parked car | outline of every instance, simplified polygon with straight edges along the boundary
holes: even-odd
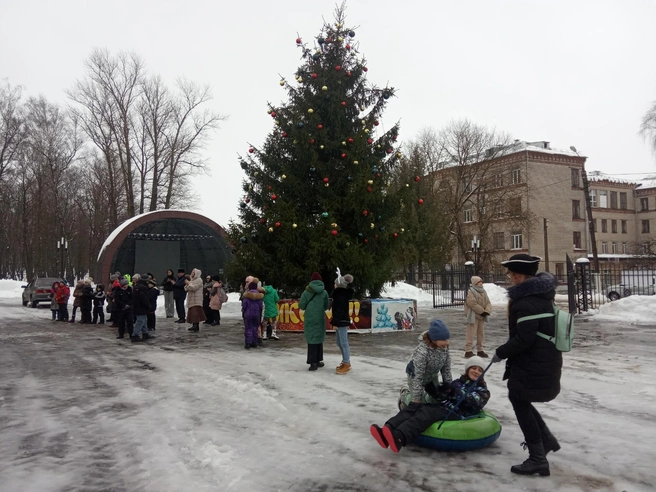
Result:
[[[617,285],[609,286],[607,290],[607,296],[610,301],[614,301],[624,297],[627,297],[633,295],[656,295],[656,287],[654,284],[638,285],[619,284]]]
[[[21,287],[24,289],[22,296],[22,300],[23,306],[31,305],[31,307],[36,308],[39,302],[50,302],[50,291],[53,283],[57,281],[61,282],[61,278],[37,278],[34,279],[26,285]]]

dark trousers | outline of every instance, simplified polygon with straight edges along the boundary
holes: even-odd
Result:
[[[119,329],[119,336],[124,336],[127,328],[128,335],[132,337],[134,325],[134,318],[132,308],[127,310],[123,310],[117,311],[114,314],[117,320],[117,324]]]
[[[56,309],[51,309],[52,315],[52,320],[58,320],[59,308]]]
[[[409,444],[418,436],[434,423],[445,419],[449,411],[441,405],[425,404],[410,404],[385,423],[394,430],[400,431],[403,435],[405,439],[405,444]],[[459,420],[459,418],[452,413],[449,420]]]
[[[105,317],[104,316],[104,310],[102,306],[95,306],[93,310],[93,318],[92,323],[95,325],[99,318],[100,324],[104,324]]]
[[[80,308],[81,312],[81,323],[91,323],[92,320],[91,315],[91,308],[86,306],[84,306]]]
[[[209,305],[210,299],[209,301],[209,297],[204,296],[203,303],[203,310],[206,316],[206,323],[211,323],[213,319],[212,311]]]
[[[211,314],[211,315],[208,319],[216,323],[220,323],[220,319],[221,319],[219,310],[210,310]]]
[[[152,331],[156,329],[156,316],[154,312],[152,313],[148,313],[147,316],[147,326],[149,331]]]
[[[184,302],[185,304],[185,299],[184,297],[182,298],[175,298],[175,302],[176,310],[178,317],[181,321],[186,319]]]
[[[69,318],[68,309],[67,304],[61,304],[59,308],[59,321],[67,321]]]
[[[307,357],[307,364],[317,364],[323,360],[323,343],[318,344],[308,344]]]
[[[78,307],[79,306],[73,306],[73,308],[71,316],[71,320],[74,321],[75,321],[76,314]]]
[[[532,403],[510,393],[509,398],[514,410],[519,426],[523,433],[526,443],[534,443],[542,441],[542,429],[546,429],[546,424],[537,410],[533,407]]]

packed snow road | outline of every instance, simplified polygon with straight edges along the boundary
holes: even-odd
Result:
[[[304,338],[297,334],[282,334],[280,342],[266,342],[263,349],[244,351],[238,309],[227,310],[221,325],[193,334],[169,320],[159,318],[155,340],[140,345],[118,340],[110,327],[51,322],[49,309],[21,308],[19,299],[1,299],[0,331],[0,488],[3,492],[88,491],[430,491],[434,490],[489,491],[499,490],[622,491],[653,490],[656,476],[653,466],[656,437],[656,327],[637,324],[581,321],[574,351],[566,355],[561,395],[554,402],[538,405],[563,449],[549,456],[552,476],[547,478],[514,476],[508,467],[525,459],[521,436],[501,380],[502,365],[493,366],[486,378],[493,395],[487,407],[504,426],[500,439],[487,449],[465,453],[446,453],[410,446],[397,455],[378,446],[367,431],[371,422],[381,424],[396,412],[396,398],[404,377],[405,363],[417,341],[418,331],[351,337],[353,370],[342,377],[333,373],[340,359],[331,334],[326,341],[326,367],[314,373],[306,371]],[[419,310],[423,327],[431,316],[440,316],[450,328],[454,375],[463,368],[464,327],[462,310]],[[506,338],[504,309],[498,308],[487,329],[486,349],[490,352]]]

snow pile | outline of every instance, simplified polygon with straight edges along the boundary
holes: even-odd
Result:
[[[621,320],[627,322],[632,322],[653,323],[654,313],[656,313],[656,296],[631,296],[604,304],[599,307],[598,312],[594,319]]]
[[[507,304],[508,302],[507,292],[506,288],[497,285],[492,283],[487,283],[489,284],[484,284],[484,287],[492,305],[495,306],[502,306]]]
[[[21,297],[24,289],[20,287],[28,283],[14,280],[6,279],[0,279],[0,299],[16,298]]]
[[[381,293],[381,297],[386,297],[398,299],[414,299],[421,303],[430,303],[432,306],[433,300],[433,295],[430,293],[419,288],[413,286],[402,281],[397,281],[393,287],[391,283],[386,283]]]

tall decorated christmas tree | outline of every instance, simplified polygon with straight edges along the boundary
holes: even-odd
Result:
[[[398,223],[398,214],[413,182],[399,183],[398,165],[401,155],[396,144],[399,128],[397,123],[383,132],[382,116],[388,102],[396,93],[392,87],[379,88],[369,81],[366,59],[359,53],[355,29],[346,27],[343,5],[336,10],[334,23],[324,25],[317,37],[309,41],[299,37],[295,41],[303,62],[291,80],[284,78],[279,83],[287,93],[288,101],[279,105],[269,104],[268,112],[275,126],[261,147],[251,145],[239,162],[247,177],[243,181],[244,196],[239,205],[239,221],[231,224],[230,233],[235,249],[235,262],[231,269],[234,275],[254,274],[290,294],[299,293],[308,282],[311,272],[319,270],[329,288],[334,279],[336,267],[355,276],[358,294],[376,296],[391,275],[394,250],[403,239],[402,224]]]

